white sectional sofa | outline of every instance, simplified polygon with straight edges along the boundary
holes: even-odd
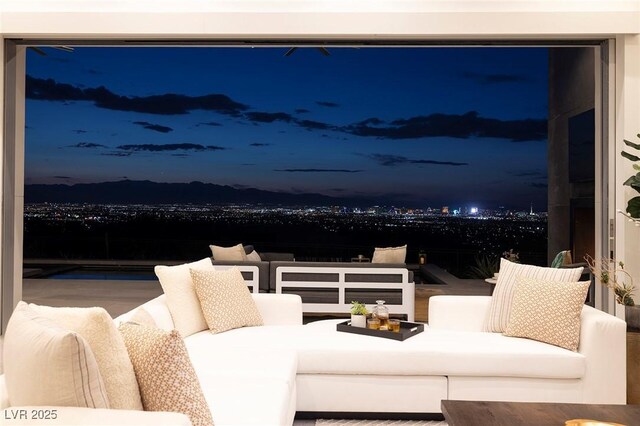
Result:
[[[626,327],[623,321],[588,306],[583,307],[579,351],[574,352],[540,342],[481,331],[491,298],[480,296],[435,296],[429,302],[430,323],[424,332],[403,342],[338,332],[335,326],[337,319],[302,325],[301,299],[296,295],[252,294],[266,325],[259,327],[246,327],[218,334],[202,331],[186,338],[185,342],[216,425],[291,425],[296,412],[331,413],[439,413],[442,399],[569,402],[573,403],[624,404],[626,400],[625,340]],[[190,423],[187,417],[179,414],[65,408],[62,412],[67,421],[59,424],[178,425]],[[173,329],[173,322],[163,295],[143,305],[161,329]],[[10,407],[11,398],[2,387],[2,408]],[[132,313],[116,318],[117,322],[125,321]],[[6,421],[7,425],[28,423]],[[50,420],[41,424],[57,424]]]

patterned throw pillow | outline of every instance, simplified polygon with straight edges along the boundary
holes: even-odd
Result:
[[[201,304],[203,313],[210,330],[214,333],[218,333],[229,330],[246,326],[260,326],[264,324],[259,311],[249,291],[240,271],[236,267],[226,270],[212,271],[190,270],[197,294]]]
[[[139,386],[143,404],[145,411],[167,411],[183,413],[189,416],[193,426],[213,426],[212,416],[204,396],[197,376],[189,358],[185,345],[178,331],[174,330],[170,332],[129,322],[122,324],[119,328],[122,334],[131,359]]]
[[[574,351],[578,348],[580,332],[580,319],[590,282],[558,282],[521,277],[516,278],[516,283],[510,318],[504,334],[508,336],[529,338],[565,348]]]
[[[508,323],[514,292],[516,277],[520,276],[544,280],[559,282],[577,282],[582,274],[583,267],[569,269],[555,268],[548,268],[522,264],[511,262],[503,258],[500,263],[500,269],[498,279],[494,289],[489,310],[485,324],[484,330],[490,332],[504,332]]]

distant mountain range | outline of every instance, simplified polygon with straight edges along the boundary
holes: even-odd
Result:
[[[160,183],[149,181],[122,180],[122,181],[69,185],[63,184],[37,184],[25,185],[25,203],[84,203],[107,204],[174,204],[178,203],[191,204],[254,204],[296,206],[327,206],[331,205],[354,206],[364,206],[376,204],[374,199],[333,197],[315,193],[302,193],[298,194],[261,190],[253,188],[239,189],[228,186],[198,182],[184,183]]]

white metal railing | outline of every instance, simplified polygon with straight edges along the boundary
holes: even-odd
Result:
[[[338,303],[302,303],[303,313],[349,313],[351,301],[344,300],[346,289],[367,289],[379,291],[392,290],[401,290],[402,304],[386,304],[391,314],[402,314],[407,316],[408,321],[414,321],[415,303],[415,284],[409,281],[409,271],[405,268],[361,268],[339,267],[315,267],[281,266],[276,268],[276,293],[282,293],[285,288],[303,288],[307,290],[315,290],[338,289]],[[284,280],[283,275],[288,273],[305,274],[338,274],[338,281],[304,281]],[[347,282],[346,277],[350,275],[376,275],[401,276],[401,282]]]

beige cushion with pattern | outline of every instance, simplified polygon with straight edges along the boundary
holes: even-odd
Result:
[[[262,260],[259,254],[254,250],[247,254],[247,260],[250,261],[254,262],[258,262],[262,261]]]
[[[524,277],[517,277],[510,317],[504,334],[508,336],[529,338],[565,348],[575,352],[578,348],[580,332],[580,317],[590,283],[589,281],[579,282],[557,282]]]
[[[113,320],[106,310],[100,307],[84,308],[39,306],[31,303],[30,308],[65,328],[75,332],[82,336],[90,346],[98,365],[110,403],[110,407],[116,409],[142,410],[142,404],[138,387],[132,365],[122,338]]]
[[[19,302],[8,323],[4,338],[4,371],[6,387],[12,406],[59,406],[101,408],[110,408],[106,390],[95,358],[89,345],[82,336],[61,326],[32,309],[25,302]]]
[[[179,332],[175,330],[169,332],[129,322],[123,324],[119,327],[131,359],[140,388],[143,403],[145,411],[166,411],[183,413],[189,416],[193,426],[213,426],[212,416],[202,391],[199,381]]]
[[[407,245],[397,247],[375,248],[371,262],[374,263],[404,263],[406,258]]]
[[[485,331],[492,332],[504,332],[508,322],[514,293],[516,277],[519,276],[558,282],[577,282],[582,274],[583,268],[549,268],[516,263],[501,258],[499,274],[494,290],[484,327]]]
[[[246,253],[242,244],[240,244],[230,247],[225,247],[213,245],[209,245],[212,252],[213,259],[217,261],[247,261],[247,257]]]
[[[263,320],[240,271],[236,267],[226,270],[208,271],[191,270],[194,285],[204,313],[209,328],[213,333],[217,333],[246,326],[258,326],[263,325]]]
[[[200,304],[194,288],[189,269],[206,269],[213,270],[213,266],[211,262],[210,258],[205,258],[200,261],[173,266],[168,266],[158,265],[154,269],[166,296],[168,307],[174,322],[175,327],[183,337],[187,337],[193,334],[207,329],[207,324],[204,318]]]

